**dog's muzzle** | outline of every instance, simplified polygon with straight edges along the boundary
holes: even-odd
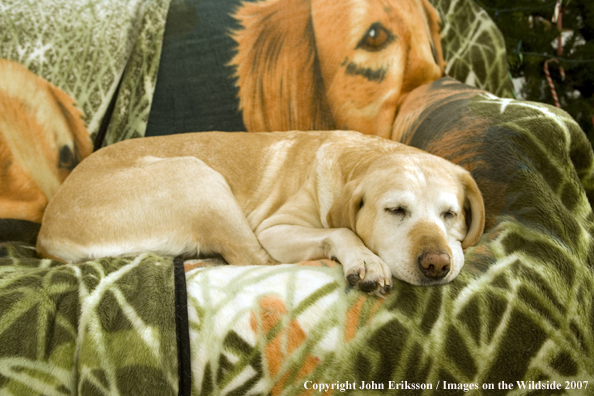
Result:
[[[450,255],[442,251],[425,251],[418,258],[418,265],[422,274],[429,279],[434,280],[438,280],[443,278],[449,273],[451,266],[451,260]]]

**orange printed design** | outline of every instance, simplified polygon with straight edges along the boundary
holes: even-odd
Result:
[[[296,319],[286,321],[287,310],[281,297],[265,296],[259,302],[259,310],[251,313],[250,323],[253,331],[258,334],[267,334],[268,341],[264,348],[266,367],[271,378],[278,378],[282,374],[271,390],[271,395],[279,395],[287,387],[287,383],[292,373],[288,371],[281,373],[283,362],[303,344],[307,336]],[[317,357],[307,354],[300,367],[294,367],[293,370],[299,370],[292,380],[297,381],[312,372],[321,361]],[[304,390],[304,395],[312,394],[313,390]]]
[[[366,295],[361,295],[350,309],[346,312],[345,323],[344,342],[346,343],[354,339],[358,329],[364,326],[369,326],[372,319],[379,310],[385,300],[385,299],[370,297]],[[371,300],[375,300],[370,308],[365,309],[365,303],[369,304]]]

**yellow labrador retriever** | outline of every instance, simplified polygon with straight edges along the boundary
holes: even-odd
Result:
[[[72,262],[101,257],[152,252],[164,255],[220,254],[231,265],[290,263],[326,257],[336,258],[343,266],[345,275],[352,284],[367,292],[384,293],[392,287],[392,276],[417,285],[445,283],[455,278],[463,265],[463,249],[475,244],[482,235],[484,224],[483,200],[475,182],[467,171],[445,160],[399,143],[354,132],[335,131],[331,132],[242,133],[209,132],[129,140],[104,148],[88,157],[75,169],[48,206],[44,216],[37,246],[40,255]]]

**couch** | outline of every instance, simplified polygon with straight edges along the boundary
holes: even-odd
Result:
[[[405,101],[395,123],[392,138],[439,155],[470,169],[484,196],[488,223],[482,241],[465,252],[466,265],[453,283],[421,288],[396,280],[392,291],[384,299],[355,290],[345,281],[340,265],[328,259],[267,267],[197,267],[148,253],[133,257],[106,258],[73,265],[38,258],[30,241],[7,240],[0,244],[0,395],[115,395],[374,394],[431,395],[470,394],[485,395],[594,394],[594,155],[586,136],[566,112],[546,105],[514,99],[505,61],[504,40],[485,12],[470,0],[432,0],[443,21],[442,42],[448,76],[414,90]],[[48,0],[15,2],[0,7],[0,57],[17,61],[70,94],[81,110],[96,148],[127,139],[158,133],[163,128],[175,133],[204,130],[242,130],[233,88],[223,93],[219,75],[201,74],[205,62],[213,70],[224,70],[229,60],[217,50],[230,40],[223,22],[237,1],[134,0],[130,1]]]

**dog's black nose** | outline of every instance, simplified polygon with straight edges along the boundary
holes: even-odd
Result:
[[[422,254],[418,257],[418,266],[421,271],[427,278],[434,279],[440,279],[444,277],[450,272],[451,260],[449,255],[442,251],[429,251]]]

